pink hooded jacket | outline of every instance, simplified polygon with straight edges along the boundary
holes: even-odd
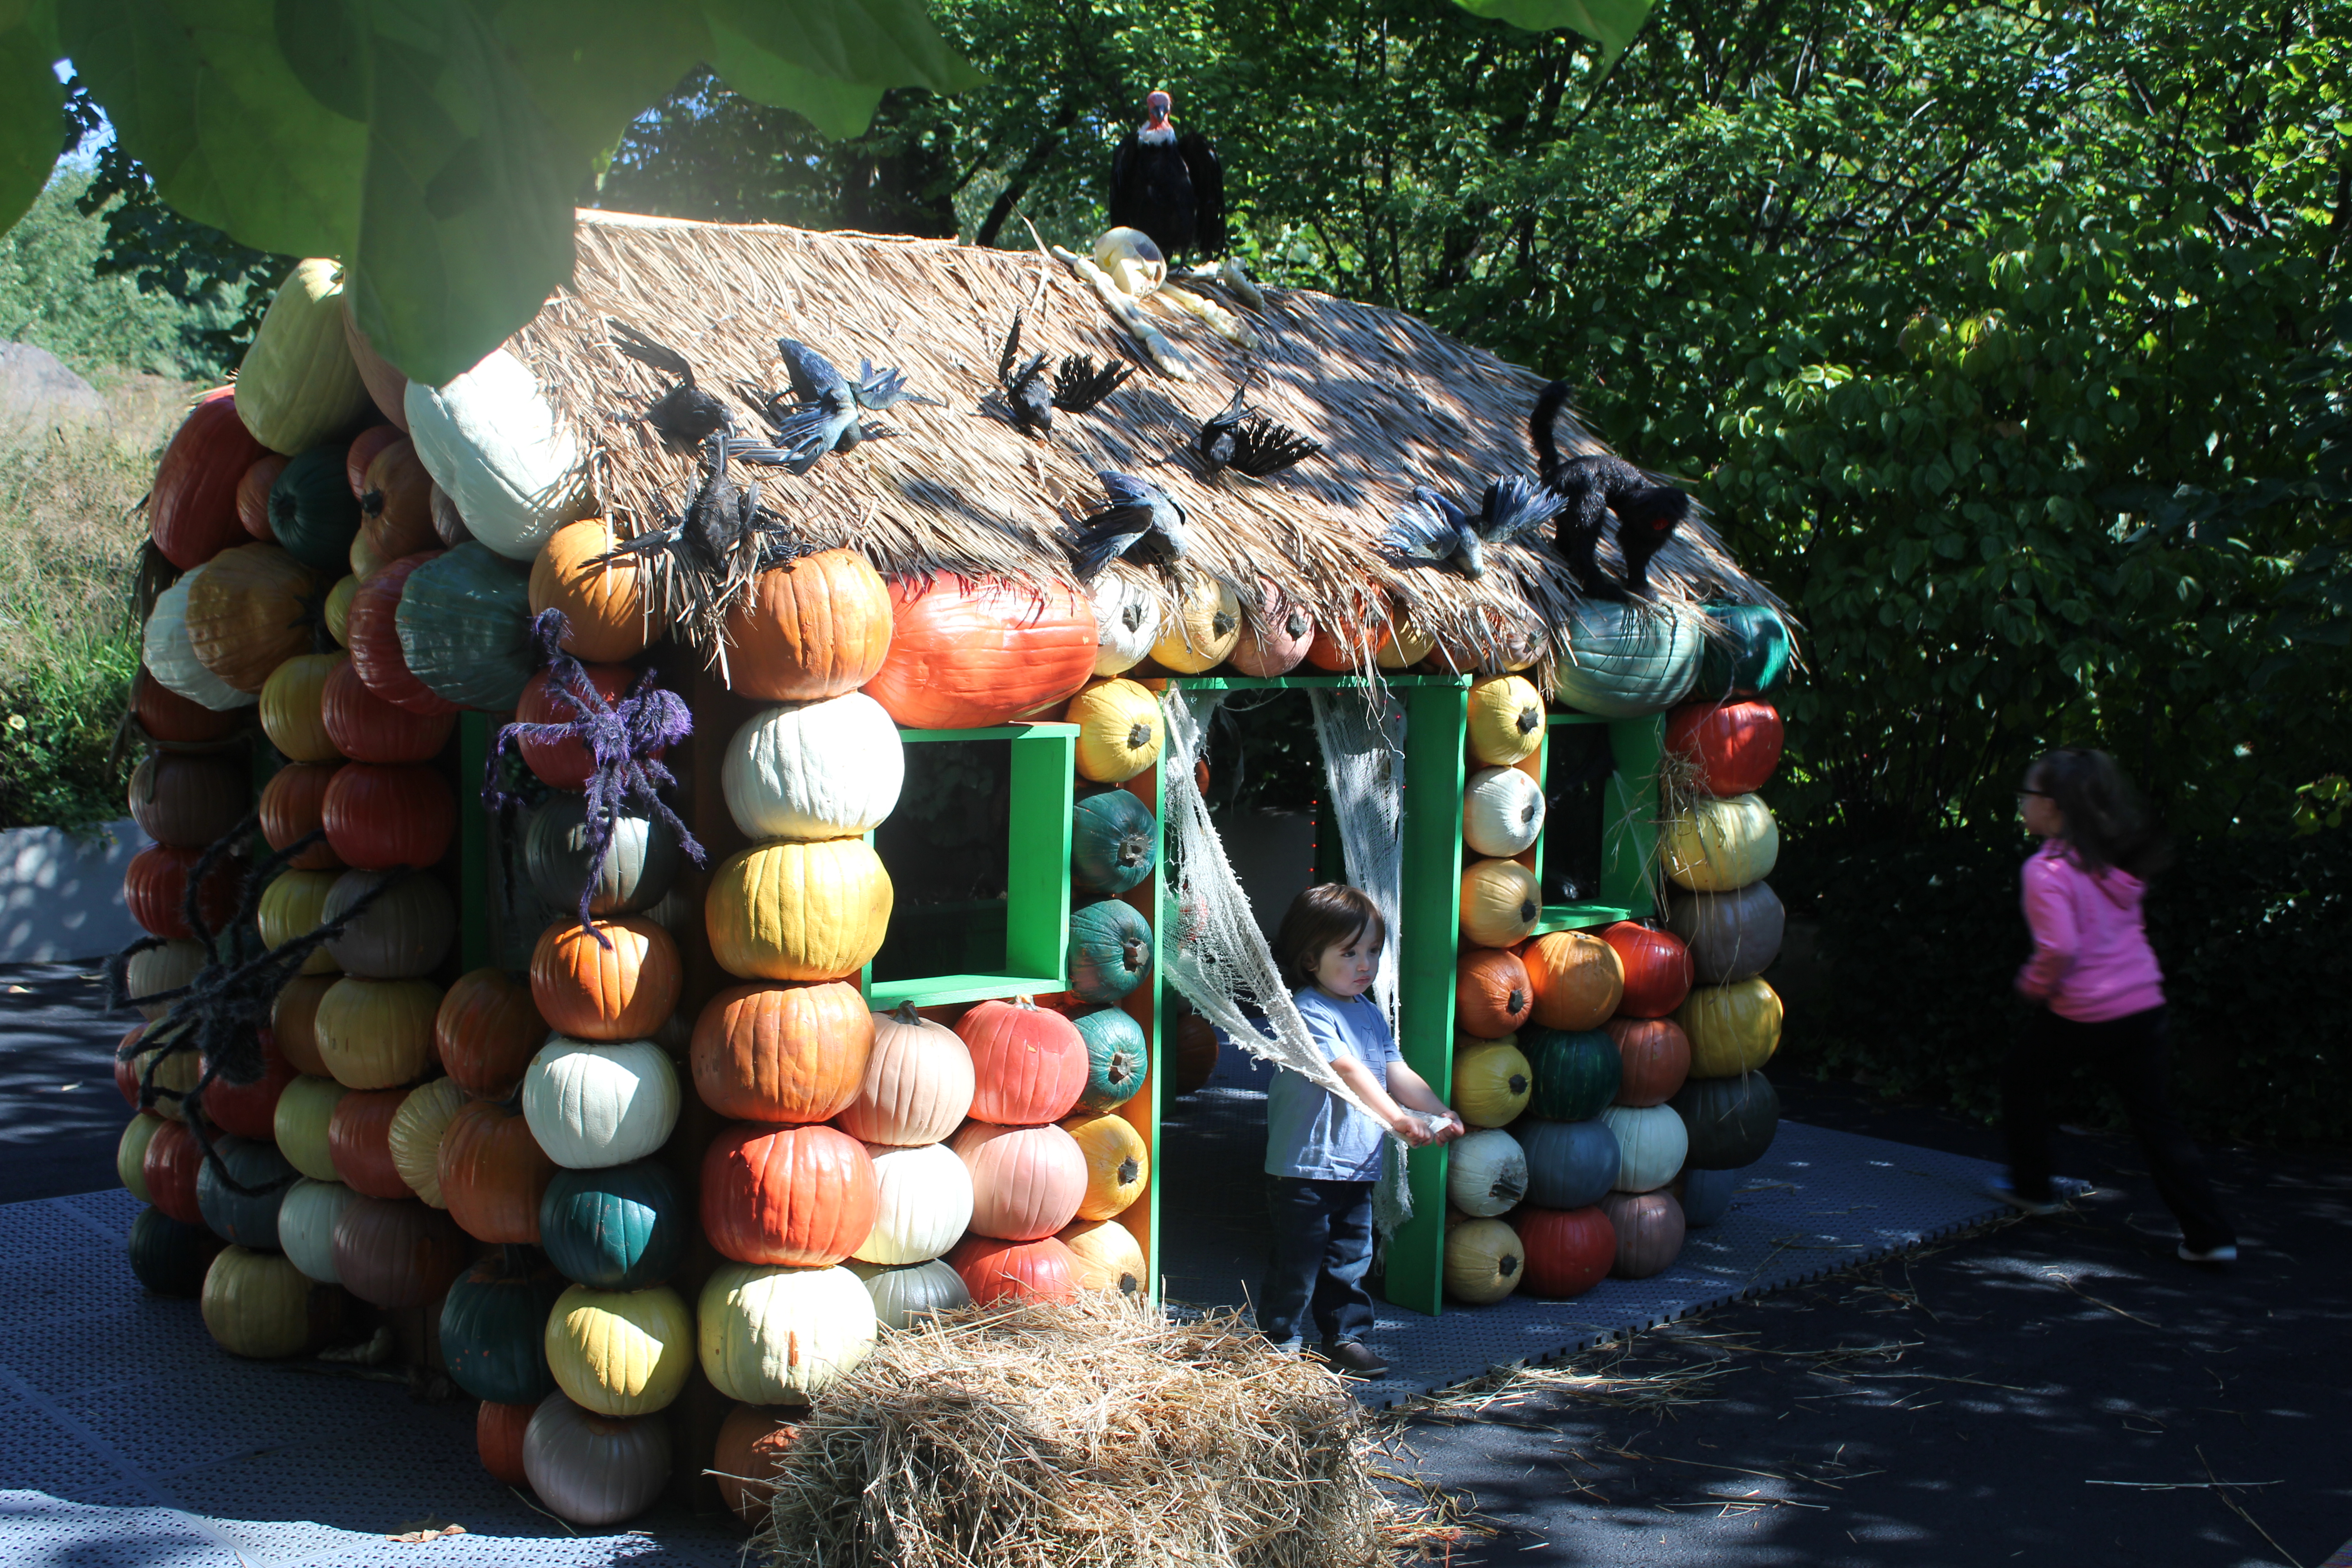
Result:
[[[2052,838],[2024,864],[2021,904],[2034,940],[2034,953],[2019,973],[2015,986],[2022,995],[2046,1003],[2056,1016],[2080,1022],[2106,1021],[2163,1005],[2162,973],[2144,931],[2141,906],[2145,885],[2131,874],[2114,867],[2094,875],[2083,869],[2059,838]]]

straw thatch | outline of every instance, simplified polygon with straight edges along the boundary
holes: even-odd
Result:
[[[864,1363],[822,1395],[782,1458],[771,1518],[751,1544],[772,1568],[1359,1568],[1403,1561],[1427,1522],[1402,1517],[1375,1482],[1378,1456],[1368,1417],[1338,1378],[1311,1363],[1282,1356],[1232,1314],[1184,1325],[1111,1293],[1087,1293],[1078,1302],[964,1310],[889,1335]]]
[[[1015,310],[1026,307],[1024,346],[1052,353],[1137,354],[1087,287],[1045,256],[917,240],[581,212],[573,283],[549,301],[514,342],[558,409],[580,429],[605,511],[624,535],[659,526],[681,510],[695,484],[696,458],[668,453],[637,416],[663,383],[613,347],[607,318],[634,323],[686,353],[707,387],[783,385],[775,339],[797,336],[848,369],[862,357],[903,368],[912,387],[947,405],[898,407],[877,420],[895,434],[822,461],[804,479],[762,476],[764,500],[818,545],[854,544],[887,574],[955,574],[1045,584],[1071,581],[1061,532],[1100,501],[1099,468],[1132,471],[1163,487],[1189,513],[1197,565],[1252,602],[1265,581],[1329,625],[1361,620],[1387,597],[1424,630],[1460,647],[1492,648],[1507,637],[1559,638],[1578,598],[1564,563],[1547,541],[1494,551],[1484,580],[1389,563],[1376,544],[1416,481],[1475,500],[1493,475],[1530,467],[1524,426],[1542,379],[1399,313],[1305,290],[1267,289],[1267,311],[1251,318],[1263,347],[1252,356],[1189,317],[1162,316],[1158,323],[1194,361],[1195,379],[1181,383],[1148,367],[1093,415],[1060,416],[1049,443],[1034,442],[1013,428],[995,384],[998,352]],[[1203,473],[1190,447],[1200,423],[1223,406],[1246,374],[1255,405],[1325,443],[1325,453],[1265,482]],[[1650,567],[1662,601],[1772,602],[1696,519]],[[1601,444],[1563,419],[1563,450],[1600,451]],[[1191,582],[1155,582],[1162,594],[1194,592]]]

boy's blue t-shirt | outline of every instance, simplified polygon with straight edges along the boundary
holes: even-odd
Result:
[[[1276,1070],[1267,1094],[1267,1174],[1318,1180],[1376,1181],[1381,1175],[1387,1133],[1375,1121],[1291,1070]],[[1327,1061],[1351,1058],[1371,1069],[1376,1079],[1385,1084],[1387,1065],[1401,1058],[1385,1018],[1369,994],[1340,1003],[1310,986],[1294,994],[1312,1040]]]

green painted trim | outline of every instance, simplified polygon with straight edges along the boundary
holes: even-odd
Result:
[[[867,978],[864,989],[872,1011],[886,1012],[909,1001],[919,1007],[1026,995],[1044,995],[1067,988],[1064,977],[1050,974],[988,973],[932,976],[919,979],[876,983]]]
[[[1531,934],[1541,935],[1555,931],[1591,929],[1633,918],[1633,910],[1626,908],[1590,902],[1544,907]]]
[[[479,799],[480,782],[485,776],[490,744],[490,714],[469,710],[462,713],[458,723],[459,886],[460,949],[464,969],[468,972],[487,966],[490,961],[491,939],[488,908],[492,895],[489,872],[489,818]]]
[[[1444,1101],[1449,1099],[1463,847],[1460,828],[1465,787],[1468,681],[1428,681],[1402,694],[1406,711],[1400,931],[1392,934],[1399,954],[1398,1035],[1401,1055]],[[1391,1303],[1434,1317],[1442,1310],[1444,1238],[1446,1157],[1443,1148],[1416,1151],[1407,1167],[1414,1216],[1389,1239],[1383,1294]]]
[[[1173,1070],[1172,1055],[1164,1047],[1171,1036],[1165,1026],[1168,991],[1163,979],[1174,921],[1174,904],[1166,881],[1165,748],[1150,768],[1155,814],[1160,820],[1160,856],[1150,880],[1153,890],[1151,919],[1153,939],[1151,965],[1141,984],[1150,998],[1150,1022],[1147,1031],[1147,1058],[1151,1066],[1141,1095],[1142,1131],[1152,1165],[1144,1202],[1149,1237],[1146,1300],[1153,1308],[1162,1304],[1162,1280],[1167,1270],[1166,1240],[1161,1221],[1165,1179],[1160,1110],[1163,1079],[1160,1073]]]
[[[1233,676],[1175,676],[1167,678],[1169,686],[1207,690],[1269,689],[1364,689],[1376,684],[1364,677],[1323,674],[1307,676],[1288,675],[1270,678],[1255,678]],[[1387,688],[1423,689],[1433,688],[1466,689],[1472,679],[1469,675],[1398,675],[1386,677],[1377,684]]]
[[[1617,767],[1603,789],[1603,844],[1600,901],[1626,908],[1631,919],[1645,919],[1656,912],[1655,891],[1649,870],[1655,860],[1658,836],[1659,775],[1664,755],[1665,717],[1659,715],[1610,721],[1610,742]]]

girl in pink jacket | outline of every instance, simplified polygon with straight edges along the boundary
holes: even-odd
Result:
[[[2117,1091],[2161,1195],[2183,1228],[2178,1255],[2193,1263],[2223,1263],[2236,1258],[2235,1235],[2212,1196],[2199,1152],[2168,1103],[2168,1016],[2160,971],[2142,922],[2143,876],[2160,867],[2162,841],[2112,759],[2101,752],[2066,747],[2045,754],[2029,769],[2020,797],[2024,826],[2044,842],[2023,868],[2022,904],[2035,948],[2015,981],[2018,993],[2039,1006],[2022,1044],[2009,1055],[2002,1074],[2003,1120],[2011,1173],[1997,1195],[2032,1215],[2052,1213],[2048,1084],[2067,1064],[2088,1064]]]

